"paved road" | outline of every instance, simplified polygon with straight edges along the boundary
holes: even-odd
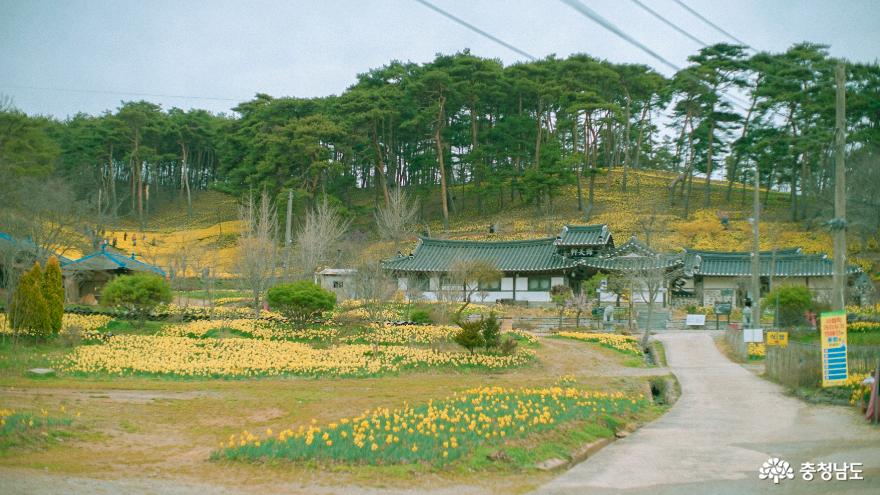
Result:
[[[683,395],[666,415],[629,436],[616,442],[585,462],[574,467],[537,491],[541,495],[579,494],[648,494],[835,493],[880,493],[880,431],[865,424],[852,408],[809,405],[797,399],[785,396],[782,389],[725,358],[717,349],[709,332],[668,332],[658,337],[666,347],[669,366],[679,379]],[[797,474],[801,462],[864,462],[864,481],[803,481]],[[796,478],[776,485],[758,478],[757,469],[771,456],[782,457],[794,466]]]

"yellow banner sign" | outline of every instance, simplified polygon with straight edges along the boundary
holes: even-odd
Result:
[[[821,334],[822,387],[827,387],[843,385],[848,376],[847,347],[847,324],[845,311],[822,312],[820,316]]]
[[[771,331],[766,333],[766,344],[769,346],[773,346],[786,347],[788,344],[788,332],[779,331],[775,332]]]

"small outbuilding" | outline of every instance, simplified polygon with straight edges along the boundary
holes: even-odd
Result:
[[[354,298],[356,294],[354,284],[354,278],[357,273],[357,269],[337,268],[326,268],[316,273],[314,282],[321,287],[335,293],[337,297],[337,301],[342,301]]]
[[[102,246],[101,250],[73,261],[62,263],[62,270],[65,286],[65,296],[68,302],[74,302],[86,304],[98,304],[101,290],[108,282],[117,276],[138,272],[151,273],[163,277],[167,276],[163,269],[137,259],[133,253],[129,257],[106,250],[106,246]]]

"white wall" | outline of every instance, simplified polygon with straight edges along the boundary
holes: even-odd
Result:
[[[499,291],[495,292],[475,293],[472,297],[472,302],[479,303],[493,303],[499,300],[504,299],[509,300],[513,298],[513,291]],[[551,302],[550,293],[547,291],[516,291],[516,301],[542,302]],[[439,301],[437,292],[431,291],[422,292],[422,297],[428,301]],[[444,294],[444,300],[461,300],[461,294],[456,294]],[[485,298],[481,297],[485,294]]]

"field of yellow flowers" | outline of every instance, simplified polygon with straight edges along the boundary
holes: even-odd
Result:
[[[249,377],[291,375],[312,376],[368,376],[410,369],[446,367],[495,370],[523,365],[534,359],[534,351],[522,350],[511,356],[475,354],[464,352],[436,352],[430,349],[402,346],[374,346],[362,344],[348,344],[317,348],[304,343],[259,339],[195,339],[187,337],[130,335],[110,337],[104,344],[79,346],[58,364],[59,368],[70,373],[125,375],[140,374],[185,377]]]
[[[207,338],[220,336],[224,330],[236,336],[261,339],[303,341],[317,341],[353,344],[401,345],[428,345],[451,342],[454,334],[458,331],[458,327],[446,325],[422,325],[381,323],[373,323],[351,328],[345,328],[329,325],[313,325],[300,328],[272,319],[238,319],[198,320],[184,323],[167,325],[160,330],[159,335],[196,338]],[[537,344],[537,338],[524,331],[514,329],[503,332],[528,346]]]
[[[416,406],[405,406],[393,409],[381,407],[319,426],[314,420],[309,424],[274,432],[270,429],[255,435],[247,431],[229,437],[212,456],[216,459],[256,461],[275,459],[335,461],[358,464],[394,464],[420,462],[441,465],[466,455],[479,446],[500,444],[508,440],[555,428],[559,425],[573,420],[602,421],[605,417],[632,414],[647,406],[648,402],[643,396],[629,396],[622,393],[594,392],[556,386],[539,389],[491,387],[474,388],[441,400],[432,401]]]
[[[110,316],[102,315],[84,315],[65,313],[62,318],[62,327],[59,334],[70,334],[78,331],[83,338],[95,338],[100,332],[112,319]],[[13,330],[8,324],[6,313],[0,313],[0,333],[9,335],[13,335]]]
[[[606,333],[568,332],[559,332],[557,335],[561,337],[596,343],[602,346],[630,355],[639,356],[643,354],[638,344],[638,340],[634,336]]]

